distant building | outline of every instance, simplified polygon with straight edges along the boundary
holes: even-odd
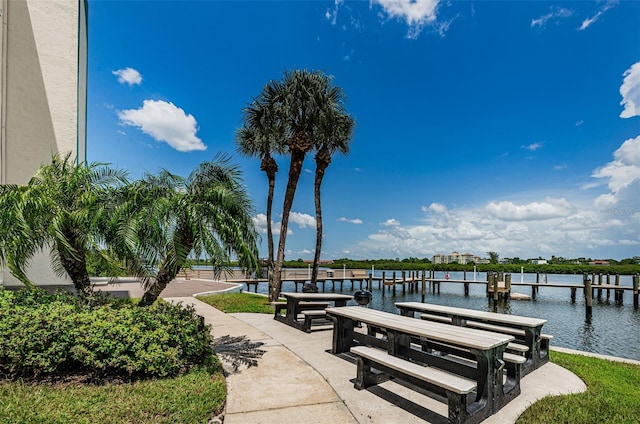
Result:
[[[61,152],[73,152],[78,163],[86,161],[87,28],[87,0],[46,1],[42,0],[0,0],[0,13],[3,27],[0,31],[0,183],[26,184],[41,166],[50,163],[52,155]],[[27,272],[30,279],[38,284],[56,284],[65,283],[51,269],[49,252],[44,252],[33,258]],[[6,270],[0,270],[0,284],[13,285],[21,284]]]
[[[482,259],[479,257],[472,254],[468,253],[461,254],[455,251],[449,255],[445,255],[439,254],[434,255],[432,262],[435,264],[447,264],[452,263],[463,264],[474,263],[479,264]]]
[[[589,265],[604,266],[610,266],[610,261],[606,260],[593,260],[589,262]]]
[[[539,265],[544,265],[548,264],[548,261],[545,259],[532,259],[531,262],[532,264]]]
[[[320,265],[325,265],[332,264],[335,262],[332,260],[319,260],[318,263]],[[314,261],[312,260],[303,260],[303,263],[306,263],[313,264]]]

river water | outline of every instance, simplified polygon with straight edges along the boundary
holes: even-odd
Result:
[[[519,300],[499,301],[497,311],[503,313],[546,319],[542,333],[554,335],[551,345],[632,359],[640,360],[640,309],[634,309],[632,291],[624,291],[623,305],[615,305],[613,289],[610,295],[610,300],[606,300],[606,290],[603,290],[603,300],[599,303],[594,297],[592,317],[590,321],[586,321],[585,300],[581,289],[577,290],[575,304],[570,301],[570,288],[540,287],[535,300],[523,301]],[[439,294],[426,293],[425,302],[442,305],[489,311],[493,311],[493,306],[489,302],[485,294],[485,285],[471,284],[468,298],[464,296],[463,283],[443,283]],[[394,303],[401,301],[421,301],[421,294],[420,290],[403,294],[401,286],[397,285],[395,298],[389,291],[384,297],[374,280],[373,299],[369,307],[393,313],[399,313]],[[547,283],[561,283],[582,284],[582,275],[548,274]],[[536,274],[512,274],[512,282],[536,282]],[[352,294],[360,288],[357,282],[351,290],[351,282],[345,281],[342,292]],[[531,295],[531,287],[512,287],[512,293],[519,293]],[[620,285],[632,286],[632,276],[620,276]],[[463,272],[449,272],[451,280],[463,279]],[[295,291],[294,283],[284,282],[282,291]],[[477,281],[486,281],[486,273],[478,273],[475,277]],[[260,283],[259,292],[266,293],[268,285]],[[467,272],[467,280],[473,281],[475,275],[471,272]],[[374,276],[381,276],[383,272],[376,270]],[[341,270],[335,270],[336,277],[340,276]],[[445,273],[439,272],[436,277],[443,277]],[[391,271],[386,271],[387,278],[391,277]],[[327,284],[326,291],[331,290],[331,284]],[[341,292],[337,283],[335,292]],[[540,282],[545,282],[541,275]]]

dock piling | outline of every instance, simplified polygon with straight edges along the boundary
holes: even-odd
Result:
[[[622,305],[623,303],[624,294],[623,290],[616,288],[615,291],[615,301],[616,305]],[[620,275],[616,273],[615,280],[615,285],[617,288],[620,284]]]
[[[585,317],[587,322],[591,322],[592,312],[592,296],[593,298],[591,279],[585,274],[584,278],[585,292],[586,299],[585,303],[586,307],[586,315]]]
[[[423,270],[422,275],[422,279],[421,296],[421,300],[424,304],[425,300],[426,289],[425,282],[426,270]],[[637,297],[636,298],[637,300]]]
[[[633,276],[633,296],[634,308],[638,309],[639,303],[639,292],[640,274],[637,274]]]

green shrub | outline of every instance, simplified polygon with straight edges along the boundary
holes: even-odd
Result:
[[[68,293],[47,294],[40,290],[30,291],[26,290],[16,291],[0,290],[0,373],[11,378],[54,374],[87,373],[102,376],[117,376],[129,378],[160,377],[176,375],[194,365],[210,362],[213,354],[210,326],[204,324],[196,314],[193,308],[159,302],[149,308],[140,308],[129,302],[101,297],[96,298],[89,304]]]

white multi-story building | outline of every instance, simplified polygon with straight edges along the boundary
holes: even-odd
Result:
[[[40,166],[51,162],[52,155],[61,152],[74,152],[78,163],[86,161],[86,104],[87,70],[87,0],[0,0],[0,12],[2,20],[2,29],[0,33],[0,183],[26,184]],[[53,272],[50,265],[49,252],[44,252],[32,260],[28,272],[29,278],[37,284],[59,284],[63,282]],[[6,270],[2,270],[0,283],[7,285],[21,284]]]
[[[463,264],[474,263],[478,264],[483,260],[479,257],[468,253],[461,254],[455,251],[449,255],[445,255],[439,254],[434,255],[432,262],[435,264],[443,264],[454,263]]]

